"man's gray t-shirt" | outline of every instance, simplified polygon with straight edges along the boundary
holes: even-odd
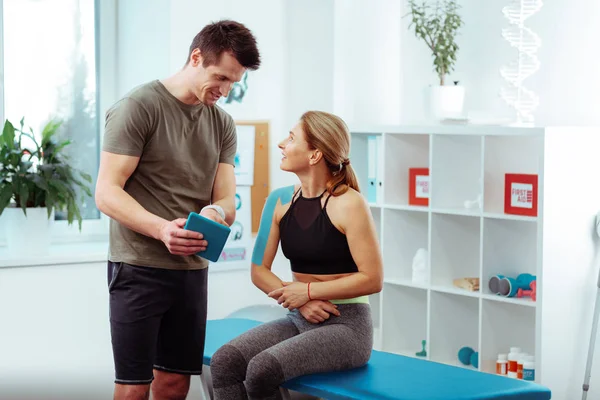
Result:
[[[124,186],[124,190],[148,211],[170,221],[179,218],[187,218],[189,212],[197,212],[210,203],[213,185],[219,162],[234,165],[237,143],[236,127],[232,117],[217,106],[189,105],[182,102],[172,95],[159,80],[155,80],[134,89],[107,111],[103,148],[107,152],[140,157],[139,164]],[[171,269],[199,269],[207,267],[208,262],[197,256],[171,255],[163,242],[136,232],[111,219],[110,228],[109,261],[124,262],[137,265]]]

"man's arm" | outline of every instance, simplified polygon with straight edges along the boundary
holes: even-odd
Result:
[[[98,209],[112,219],[117,221],[130,229],[163,242],[172,254],[181,255],[191,255],[206,249],[206,244],[201,234],[183,229],[186,219],[182,218],[170,221],[149,212],[145,209],[131,196],[124,189],[124,185],[138,165],[139,157],[118,154],[102,151],[96,188],[95,199]]]
[[[235,206],[236,184],[234,168],[234,162],[237,149],[237,132],[235,124],[231,116],[227,115],[223,127],[224,131],[222,145],[220,152],[216,175],[212,190],[211,201],[212,205],[217,205],[221,207],[225,215],[223,220],[219,212],[210,208],[203,209],[200,213],[204,216],[212,219],[220,223],[224,223],[229,226],[235,221],[236,213]]]
[[[95,199],[98,209],[112,219],[116,220],[130,229],[147,236],[159,239],[161,226],[167,221],[145,210],[139,203],[123,190],[125,183],[136,168],[138,164],[140,157],[124,155],[102,151],[95,193]]]
[[[225,221],[227,225],[231,225],[235,221],[236,213],[235,206],[236,184],[234,168],[231,164],[225,163],[219,163],[213,187],[211,200],[212,204],[220,206],[223,210],[225,214]],[[215,210],[207,209],[202,212],[203,215],[208,216],[220,222],[221,220],[220,216]]]

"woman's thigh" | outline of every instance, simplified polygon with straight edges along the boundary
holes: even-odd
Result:
[[[283,372],[284,379],[288,380],[298,376],[315,373],[337,371],[360,367],[367,363],[371,354],[373,341],[371,332],[360,332],[342,324],[331,324],[306,331],[264,350],[277,360]]]
[[[299,334],[299,332],[294,323],[288,318],[283,318],[264,323],[236,337],[217,350],[211,362],[211,369],[214,363],[220,365],[232,363],[238,365],[240,362],[243,369],[252,358],[264,350]]]

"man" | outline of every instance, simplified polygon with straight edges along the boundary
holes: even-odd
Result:
[[[219,21],[203,28],[193,39],[184,68],[164,81],[156,80],[136,88],[108,110],[95,198],[98,208],[110,218],[110,247],[108,259],[108,283],[112,346],[115,365],[115,399],[148,399],[151,389],[154,399],[185,399],[189,390],[190,376],[201,374],[207,309],[207,261],[194,255],[208,246],[201,234],[183,229],[188,213],[193,211],[227,226],[235,220],[235,179],[233,167],[237,144],[234,120],[215,104],[219,98],[227,95],[233,84],[241,79],[246,70],[257,70],[261,62],[254,35],[243,25],[233,21]]]

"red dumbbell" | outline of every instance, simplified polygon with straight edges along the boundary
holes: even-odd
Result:
[[[530,286],[531,290],[518,289],[516,297],[520,298],[526,296],[530,296],[533,301],[536,301],[536,280],[533,280],[530,284]]]

